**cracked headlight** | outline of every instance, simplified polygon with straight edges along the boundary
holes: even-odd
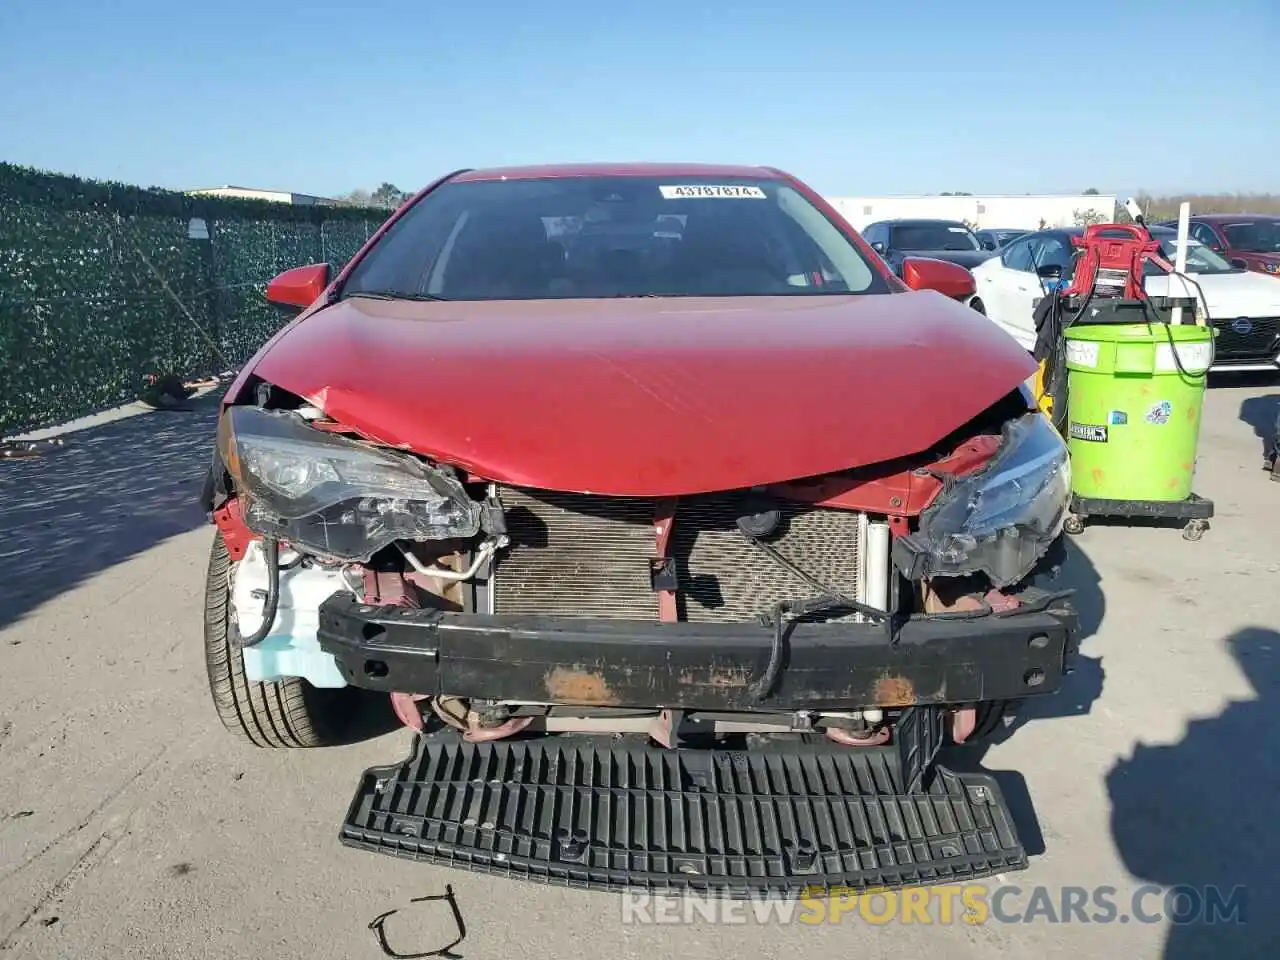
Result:
[[[1024,579],[1061,533],[1071,496],[1071,470],[1068,449],[1060,434],[1042,413],[1032,413],[1006,424],[1001,448],[980,472],[951,480],[932,505],[922,513],[918,530],[894,542],[894,562],[909,578],[986,574],[998,588]]]
[[[244,522],[252,529],[338,560],[365,560],[396,540],[470,538],[479,532],[481,508],[452,474],[432,468],[410,456],[315,429],[294,413],[245,406],[229,408],[218,423],[218,453],[245,498]]]

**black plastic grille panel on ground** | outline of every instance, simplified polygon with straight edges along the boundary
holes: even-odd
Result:
[[[923,792],[897,793],[891,750],[798,745],[785,751],[735,752],[592,745],[576,739],[478,744],[420,737],[415,755],[402,765],[366,771],[342,829],[341,842],[353,847],[460,868],[586,888],[701,892],[730,896],[835,888],[865,889],[963,881],[1026,867],[1026,856],[994,779],[985,774],[956,774],[940,766]]]

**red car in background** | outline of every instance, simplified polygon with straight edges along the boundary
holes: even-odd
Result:
[[[1190,236],[1241,268],[1273,275],[1280,275],[1280,216],[1245,214],[1205,214],[1190,218]],[[1164,225],[1176,227],[1177,221],[1169,221]]]

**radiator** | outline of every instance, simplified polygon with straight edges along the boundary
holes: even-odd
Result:
[[[650,587],[650,561],[656,554],[654,501],[546,492],[503,487],[498,492],[505,509],[512,545],[500,553],[491,582],[491,611],[498,614],[612,618],[658,620],[658,594]],[[678,504],[668,552],[675,559],[680,588],[677,598],[679,620],[694,622],[742,622],[755,619],[779,601],[810,597],[819,592],[746,539],[735,527],[740,501],[733,493],[682,498]],[[784,523],[768,543],[782,556],[825,586],[881,607],[888,568],[887,526],[883,537],[868,537],[869,521],[865,514],[779,501]],[[874,540],[877,558],[869,571],[866,544]]]

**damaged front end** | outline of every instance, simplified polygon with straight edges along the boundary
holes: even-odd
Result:
[[[225,409],[207,501],[233,560],[232,601],[249,681],[302,677],[318,688],[349,686],[388,693],[403,723],[421,733],[406,763],[367,772],[342,828],[344,842],[362,848],[564,883],[735,892],[953,881],[1019,868],[1026,859],[993,779],[939,767],[938,750],[990,734],[1022,699],[1057,691],[1076,651],[1076,620],[1065,595],[1044,588],[1058,561],[1071,478],[1065,446],[1050,424],[1017,392],[919,458],[847,473],[747,489],[651,499],[520,488],[370,441],[299,398],[265,390],[268,402]]]

